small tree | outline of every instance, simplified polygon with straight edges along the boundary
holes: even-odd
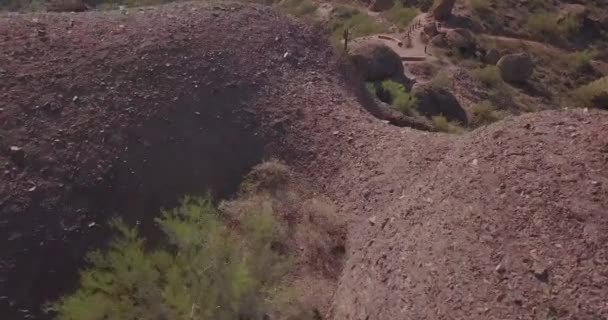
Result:
[[[229,228],[208,198],[186,198],[177,208],[165,211],[157,221],[168,240],[168,247],[149,251],[135,229],[128,227],[118,219],[112,223],[118,234],[107,251],[95,251],[89,255],[90,267],[81,273],[80,287],[76,292],[61,299],[49,308],[55,311],[59,320],[99,320],[112,319],[131,320],[190,319],[213,320],[262,319],[271,309],[272,300],[280,295],[280,281],[286,272],[287,263],[286,258],[273,251],[271,245],[278,237],[272,213],[266,212],[252,213],[239,220],[237,228]]]

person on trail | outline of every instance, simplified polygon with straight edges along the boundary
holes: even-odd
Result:
[[[345,30],[343,32],[344,48],[344,52],[347,52],[348,50],[348,44],[349,32],[349,28],[345,28]]]
[[[426,55],[427,51],[428,44],[425,44],[424,52]]]

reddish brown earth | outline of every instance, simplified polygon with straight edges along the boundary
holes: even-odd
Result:
[[[529,319],[533,318],[604,319],[608,316],[608,250],[606,246],[608,224],[608,160],[607,113],[598,112],[546,112],[515,118],[459,137],[390,126],[369,114],[373,107],[363,86],[339,60],[319,32],[261,7],[230,4],[210,8],[199,4],[177,4],[121,14],[117,12],[0,16],[0,212],[0,234],[6,235],[0,243],[0,313],[3,319],[22,319],[37,314],[40,304],[72,288],[84,253],[102,243],[107,233],[102,223],[109,217],[120,214],[150,230],[150,216],[186,193],[199,193],[211,188],[219,195],[230,194],[250,167],[265,158],[278,157],[290,163],[300,179],[334,201],[341,215],[350,220],[346,262],[329,309],[320,307],[329,319]]]

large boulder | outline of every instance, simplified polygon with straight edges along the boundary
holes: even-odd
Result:
[[[458,28],[449,30],[445,35],[445,39],[448,47],[452,49],[456,49],[463,53],[474,53],[477,45],[477,41],[475,36],[471,31],[467,29]]]
[[[446,40],[445,38],[445,34],[441,33],[436,35],[430,40],[430,45],[435,46],[433,47],[443,48],[447,46]]]
[[[394,0],[372,0],[369,7],[370,10],[376,12],[384,11],[389,9],[393,7],[394,5]]]
[[[496,64],[500,58],[500,53],[497,49],[491,48],[485,52],[485,54],[483,57],[483,62],[489,65],[496,65]]]
[[[504,56],[498,61],[497,65],[500,71],[502,79],[508,82],[524,82],[528,80],[532,75],[534,70],[534,64],[531,58],[528,54],[524,53],[520,53],[516,54],[509,54]]]
[[[358,71],[366,81],[374,81],[381,80],[395,76],[403,75],[404,69],[400,58],[398,54],[394,52],[391,48],[383,44],[375,42],[368,42],[354,45],[351,52],[351,58]]]
[[[428,117],[442,115],[451,121],[456,121],[462,124],[468,124],[468,118],[466,113],[456,98],[447,88],[434,85],[430,83],[416,83],[411,90],[412,95],[415,96],[418,102],[417,110],[422,114]]]
[[[450,17],[451,17],[453,7],[454,7],[456,0],[441,0],[432,8],[431,13],[434,18],[438,20],[446,20]]]

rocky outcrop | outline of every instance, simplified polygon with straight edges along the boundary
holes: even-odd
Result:
[[[433,85],[429,83],[425,83],[423,84],[415,84],[412,89],[411,93],[415,96],[418,102],[417,110],[422,114],[428,117],[439,115],[444,115],[449,121],[456,121],[462,124],[468,124],[468,118],[466,113],[454,95],[446,88]]]
[[[497,65],[500,71],[502,77],[504,81],[511,82],[524,82],[528,80],[532,75],[534,70],[534,64],[531,58],[528,54],[524,53],[519,53],[517,54],[511,54],[503,56],[498,62]]]
[[[375,81],[385,79],[394,76],[402,75],[404,71],[401,60],[398,54],[394,52],[391,48],[383,44],[374,42],[368,42],[355,45],[351,51],[351,58],[358,71],[366,81]]]
[[[438,20],[446,20],[451,16],[453,7],[454,7],[456,1],[454,0],[440,0],[437,5],[432,8],[431,13],[434,18]]]

